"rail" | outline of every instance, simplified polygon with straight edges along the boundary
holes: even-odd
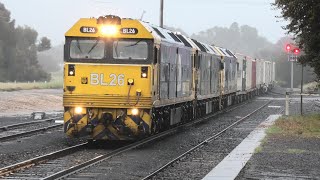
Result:
[[[52,159],[60,157],[66,154],[68,154],[73,152],[78,151],[85,147],[89,143],[84,143],[70,147],[57,151],[41,156],[34,158],[18,163],[5,167],[0,169],[0,177],[3,176],[16,172],[23,169],[37,165],[49,160]]]
[[[0,142],[10,140],[8,139],[12,139],[24,136],[31,135],[37,133],[46,131],[52,129],[60,127],[63,127],[63,124],[55,124],[55,125],[43,127],[41,128],[35,129],[28,131],[17,133],[5,136],[0,137]],[[14,124],[0,127],[1,133],[8,132],[10,132],[11,129],[15,129],[14,130],[20,127],[23,127],[28,125],[44,123],[45,122],[51,122],[55,120],[62,118],[60,117],[56,118],[52,118],[43,120],[27,122],[23,123]]]
[[[7,131],[9,129],[18,127],[27,125],[36,124],[44,122],[49,122],[59,119],[63,118],[61,117],[57,117],[55,118],[51,118],[42,120],[34,121],[27,122],[23,123],[19,123],[5,126],[0,127],[0,130]]]
[[[182,158],[189,154],[195,150],[207,144],[216,139],[220,136],[225,132],[235,126],[249,117],[261,109],[268,105],[272,101],[268,101],[268,102],[255,110],[244,117],[238,120],[224,129],[210,137],[201,142],[197,145],[187,151],[176,158],[167,163],[148,175],[149,176],[144,177],[143,180],[149,179],[155,176],[160,172],[165,169],[169,166],[178,161]]]

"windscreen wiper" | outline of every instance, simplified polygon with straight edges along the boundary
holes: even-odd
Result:
[[[142,41],[143,40],[139,40],[135,43],[130,45],[124,46],[127,47],[131,47],[136,45]]]
[[[77,44],[76,44],[78,49],[79,49],[81,53],[83,53],[80,46],[79,40],[78,39],[76,40]]]
[[[92,47],[88,52],[87,54],[91,54],[90,53],[98,44],[100,40],[98,39]]]
[[[116,41],[116,45],[114,49],[115,49],[116,57],[118,58],[119,57],[118,52],[118,42],[120,41]]]

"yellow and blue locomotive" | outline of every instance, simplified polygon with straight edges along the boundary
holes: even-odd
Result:
[[[116,16],[110,15],[97,18],[87,18],[81,19],[65,34],[66,38],[64,50],[64,87],[63,104],[65,109],[64,116],[64,130],[70,137],[88,136],[95,140],[105,139],[112,140],[133,140],[150,135],[177,125],[214,112],[237,102],[237,60],[236,56],[229,50],[199,42],[178,33],[137,20],[129,19],[122,19]]]

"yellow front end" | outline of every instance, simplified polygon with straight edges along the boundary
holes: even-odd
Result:
[[[72,137],[89,136],[93,139],[101,139],[120,140],[135,139],[140,136],[144,136],[150,134],[151,120],[150,114],[151,108],[151,79],[152,65],[130,65],[104,64],[70,63],[65,63],[64,72],[64,89],[63,104],[65,108],[64,119],[65,123],[64,128],[65,133]],[[74,72],[70,73],[71,69]]]
[[[151,83],[153,68],[152,64],[153,50],[153,37],[149,30],[138,20],[126,19],[122,19],[116,16],[110,15],[97,18],[85,18],[81,19],[66,32],[65,52],[64,61],[64,89],[63,104],[65,109],[64,116],[64,130],[67,135],[73,137],[88,136],[94,139],[127,140],[145,136],[150,133],[151,125],[152,90]]]

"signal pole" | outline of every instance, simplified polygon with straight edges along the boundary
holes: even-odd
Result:
[[[291,61],[291,91],[293,91],[293,61]]]
[[[291,57],[291,47],[292,49],[291,44],[287,44],[286,47],[286,49],[288,57],[288,61],[290,62],[291,60],[291,93],[293,90],[293,60],[292,62],[290,55]]]
[[[301,68],[302,72],[301,77],[301,107],[300,108],[301,112],[301,116],[303,116],[303,94],[302,96],[303,92],[303,74],[304,66],[302,62],[301,64],[302,68],[301,66],[302,70]]]
[[[163,16],[164,4],[164,0],[160,0],[160,27],[163,28]]]

